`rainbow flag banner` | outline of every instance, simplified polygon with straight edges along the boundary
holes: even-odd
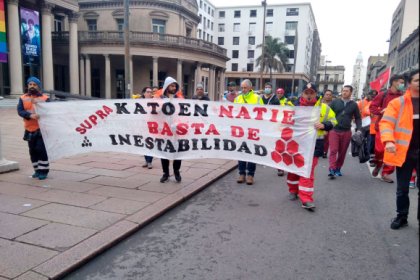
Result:
[[[7,63],[8,54],[7,47],[7,37],[6,32],[5,13],[4,0],[0,0],[0,63]]]

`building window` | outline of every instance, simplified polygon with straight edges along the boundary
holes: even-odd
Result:
[[[240,18],[241,16],[241,11],[239,10],[235,10],[234,13],[234,18]]]
[[[213,32],[214,25],[213,21],[212,23],[211,21],[211,29]]]
[[[288,52],[288,56],[290,59],[294,59],[295,56],[294,51],[295,50],[289,50]]]
[[[207,33],[203,31],[203,35],[202,39],[205,40],[206,34]]]
[[[219,24],[218,27],[218,31],[220,32],[224,32],[225,30],[225,24]]]
[[[211,16],[214,17],[214,10],[211,10]]]
[[[213,42],[213,35],[211,35],[210,38],[210,42],[214,43]]]
[[[299,8],[287,8],[286,12],[286,16],[298,16],[299,14]]]
[[[248,42],[249,45],[255,45],[255,36],[250,36]]]
[[[234,23],[233,30],[235,32],[239,32],[240,30],[240,23]]]
[[[201,14],[199,15],[200,19],[200,23],[202,23],[202,15]]]
[[[273,9],[267,9],[267,15],[265,16],[269,17],[273,17]]]
[[[97,31],[97,20],[95,19],[87,19],[86,22],[87,22],[88,30],[91,31]]]
[[[207,6],[205,2],[204,5],[204,12],[207,8]]]
[[[123,31],[124,29],[124,19],[118,18],[116,20],[117,26],[117,30],[119,31]]]
[[[207,28],[210,28],[210,21],[211,20],[207,19]]]
[[[238,71],[238,63],[232,63],[231,67],[231,71]]]
[[[224,37],[218,37],[218,45],[224,45]]]
[[[63,17],[61,16],[54,16],[54,31],[59,32],[59,31],[63,31],[64,24],[63,21]]]
[[[200,0],[200,7],[201,9],[203,5],[203,1],[201,0]]]
[[[266,28],[265,30],[267,33],[271,33],[273,29],[273,22],[266,22]]]
[[[164,34],[165,32],[166,21],[158,19],[152,19],[152,31],[153,33],[157,33]]]
[[[252,63],[248,63],[247,66],[247,71],[249,72],[253,72],[254,70],[254,64]]]
[[[237,50],[232,50],[232,58],[239,58],[239,51]]]
[[[208,14],[210,15],[211,14],[210,9],[210,7],[208,7]]]
[[[250,10],[250,17],[256,17],[257,15],[257,10]]]
[[[233,37],[233,45],[239,45],[239,37]]]
[[[248,50],[248,58],[254,58],[254,50]]]
[[[225,11],[219,11],[219,18],[225,18]]]
[[[198,38],[201,38],[201,29],[198,29]]]
[[[287,21],[286,24],[286,30],[296,30],[297,28],[297,23],[299,22],[295,21]]]
[[[186,37],[189,37],[190,38],[192,33],[192,29],[190,28],[186,28]]]
[[[295,38],[295,36],[285,36],[285,43],[288,44],[294,44]]]
[[[249,23],[249,33],[254,34],[256,27],[256,23]]]
[[[207,41],[210,41],[210,36],[211,35],[207,34]]]

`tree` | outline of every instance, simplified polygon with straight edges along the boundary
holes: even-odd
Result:
[[[270,80],[272,80],[272,70],[277,71],[280,73],[284,71],[289,59],[288,57],[289,53],[289,49],[288,49],[286,44],[282,42],[277,38],[272,38],[271,36],[267,36],[265,40],[264,53],[264,58],[263,55],[258,57],[256,61],[256,65],[263,69],[266,73],[267,69],[270,73]],[[264,46],[261,44],[256,47],[261,48]]]

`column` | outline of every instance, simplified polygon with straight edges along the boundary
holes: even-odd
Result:
[[[80,68],[80,93],[83,97],[84,96],[86,95],[85,88],[85,66],[84,59],[82,55],[80,55],[80,60],[79,64]]]
[[[110,59],[108,54],[104,54],[105,60],[105,98],[107,99],[111,99],[111,74]]]
[[[158,57],[153,57],[153,86],[158,86]]]
[[[183,87],[183,83],[182,79],[183,81],[182,65],[182,60],[178,59],[177,62],[177,81],[180,87],[181,90]]]
[[[52,16],[51,12],[52,6],[48,4],[44,4],[41,10],[42,16],[42,64],[42,68],[43,74],[42,79],[43,89],[48,90],[54,90],[54,78],[53,67],[52,44],[51,31],[52,21]]]
[[[226,68],[224,68],[221,70],[220,77],[220,87],[219,100],[222,101],[223,99],[224,91],[225,93],[226,80],[225,76]]]
[[[129,97],[130,99],[134,91],[134,87],[133,80],[134,82],[133,73],[133,57],[134,56],[130,55],[129,72],[130,70],[130,84],[129,93]]]
[[[91,97],[92,93],[91,95],[91,64],[89,55],[85,55],[85,70],[86,83],[85,88],[86,92],[86,96]]]
[[[70,92],[73,94],[79,94],[79,84],[78,61],[79,56],[78,53],[78,45],[77,20],[79,15],[73,12],[69,17],[70,32],[69,30],[69,53],[70,83]]]
[[[21,50],[20,39],[20,27],[18,7],[19,0],[8,0],[7,4],[8,10],[8,28],[7,32],[9,45],[9,71],[11,90],[11,95],[22,95],[23,91],[23,79]]]
[[[201,83],[201,70],[202,64],[197,62],[195,72],[195,76],[194,80],[195,84],[193,87],[195,90],[195,86],[199,83]]]
[[[210,100],[215,100],[215,70],[214,66],[209,66],[209,78],[208,93]]]

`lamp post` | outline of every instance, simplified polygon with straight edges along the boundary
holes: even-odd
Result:
[[[260,71],[260,88],[262,88],[263,84],[263,73],[265,66],[265,28],[266,10],[266,0],[263,0],[261,3],[264,9],[263,16],[263,29],[262,48],[262,56],[261,54],[262,59],[262,63]]]
[[[328,89],[328,85],[326,76],[327,68],[327,64],[332,62],[328,60],[325,61],[325,65],[324,68],[325,66],[324,71],[324,81],[327,86],[327,90]]]
[[[124,68],[125,76],[125,91],[124,96],[126,98],[130,98],[131,87],[130,82],[131,77],[130,68],[130,49],[129,28],[129,0],[124,0],[124,34],[125,56]]]

